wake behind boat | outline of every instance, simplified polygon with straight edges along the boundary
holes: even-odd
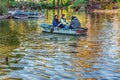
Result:
[[[87,29],[82,28],[80,29],[74,30],[76,29],[70,29],[60,28],[56,27],[58,28],[54,28],[54,31],[52,33],[57,34],[71,35],[86,35],[87,33]],[[41,25],[39,26],[43,28],[43,32],[51,33],[51,30],[53,27],[53,25],[44,23],[41,23],[43,24],[39,24]]]

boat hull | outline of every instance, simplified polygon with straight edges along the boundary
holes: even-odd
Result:
[[[27,19],[28,18],[28,14],[22,10],[19,10],[15,12],[13,16],[15,19]]]
[[[87,35],[87,29],[83,29],[85,28],[74,30],[76,29],[72,29],[58,28],[58,27],[53,29],[55,30],[52,32],[53,34],[57,34],[70,35]],[[51,33],[51,30],[53,28],[52,25],[48,24],[40,24],[40,28],[41,26],[43,30],[43,32]]]

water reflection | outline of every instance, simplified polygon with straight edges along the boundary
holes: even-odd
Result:
[[[14,20],[12,19],[3,21],[2,19],[0,22],[0,40],[1,38],[0,45],[0,79],[21,80],[119,80],[120,70],[120,37],[119,31],[120,31],[119,27],[120,23],[119,21],[120,19],[120,15],[118,14],[110,14],[112,13],[104,14],[100,13],[100,14],[97,13],[93,14],[75,13],[68,9],[69,10],[45,10],[45,15],[46,13],[45,19],[32,19],[18,20]],[[82,25],[82,27],[87,27],[88,31],[87,36],[75,36],[61,35],[45,33],[42,33],[42,28],[39,27],[39,24],[44,22],[49,23],[51,23],[51,19],[52,21],[54,15],[57,14],[60,16],[62,13],[66,14],[67,18],[69,22],[72,15],[76,15],[80,20]],[[5,61],[5,59],[7,63],[8,62],[6,65]]]
[[[119,76],[118,76],[120,73],[118,73],[118,72],[120,69],[119,61],[119,55],[118,51],[120,47],[118,44],[119,34],[120,29],[119,28],[120,23],[118,22],[119,20],[118,15],[108,14],[103,14],[100,16],[104,16],[107,18],[101,18],[97,15],[95,13],[94,18],[92,14],[92,19],[90,14],[89,16],[88,14],[88,19],[87,27],[89,28],[88,35],[86,40],[84,39],[80,39],[80,42],[79,42],[81,46],[79,47],[78,48],[80,53],[75,55],[79,58],[74,62],[79,62],[75,64],[79,64],[83,71],[84,76],[87,78],[93,78],[102,80],[105,79],[119,80]],[[101,19],[103,20],[101,23]],[[116,76],[112,75],[115,74]],[[116,70],[117,68],[117,71]]]
[[[12,50],[13,49],[17,48],[17,47],[19,44],[20,43],[18,37],[16,36],[17,34],[17,32],[13,31],[12,33],[11,29],[7,26],[9,23],[8,21],[3,22],[5,21],[1,21],[0,24],[1,24],[0,29],[1,30],[0,35],[0,48],[1,54],[7,54],[8,55]],[[2,24],[3,24],[3,25],[2,26]]]

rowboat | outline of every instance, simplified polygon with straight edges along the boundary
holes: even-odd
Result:
[[[28,18],[28,14],[22,10],[19,10],[15,12],[13,16],[15,19],[24,19]]]
[[[63,28],[55,27],[53,33],[52,31],[53,34],[57,34],[70,35],[87,35],[87,29],[83,28],[77,29],[73,29]],[[40,28],[41,26],[43,30],[43,32],[51,33],[51,28],[52,29],[53,29],[53,25],[44,23],[40,24]]]

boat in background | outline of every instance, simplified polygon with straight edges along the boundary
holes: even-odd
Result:
[[[18,10],[14,13],[13,18],[18,19],[27,19],[28,18],[28,14],[22,10]]]
[[[87,35],[87,29],[83,28],[75,30],[76,29],[67,29],[69,28],[65,29],[67,28],[61,28],[58,27],[54,28],[54,30],[52,33],[54,34],[58,34],[69,35],[79,35],[77,36],[82,35]],[[42,26],[43,32],[51,33],[51,28],[52,30],[53,28],[53,25],[44,23],[43,23],[41,24],[40,25],[41,28]]]

